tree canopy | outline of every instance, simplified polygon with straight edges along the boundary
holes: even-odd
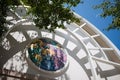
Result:
[[[32,18],[36,25],[36,27],[39,27],[41,29],[46,29],[50,31],[54,31],[57,27],[60,28],[65,28],[64,23],[65,22],[69,23],[74,22],[79,22],[80,20],[74,16],[73,11],[71,11],[71,7],[73,7],[77,6],[77,4],[81,3],[81,0],[0,0],[0,38],[3,34],[3,33],[7,31],[7,29],[4,25],[6,24],[6,19],[5,17],[7,16],[6,12],[10,9],[15,6],[24,5],[29,6],[28,9],[28,15],[31,14],[33,14],[31,15],[35,17],[32,17]]]
[[[3,33],[7,32],[8,28],[4,25],[8,23],[6,21],[7,11],[9,11],[12,7],[22,5],[30,6],[26,9],[28,9],[28,15],[31,14],[32,14],[33,17],[32,18],[34,22],[37,25],[35,26],[40,28],[38,29],[46,29],[50,31],[54,31],[57,28],[65,28],[64,23],[65,22],[69,23],[74,22],[79,22],[80,20],[74,16],[73,11],[71,11],[72,6],[73,7],[77,7],[76,6],[83,1],[79,0],[0,0],[0,38],[3,34]],[[120,30],[120,0],[102,0],[104,1],[100,4],[95,6],[96,9],[101,9],[103,10],[103,14],[102,12],[101,17],[105,18],[109,16],[113,17],[112,18],[112,21],[110,25],[108,26],[107,30],[116,29]]]
[[[17,0],[0,0],[0,38],[3,34],[3,33],[7,31],[7,27],[4,26],[6,22],[5,16],[6,18],[7,14],[6,12],[9,10],[10,6],[20,5],[19,4],[21,3]]]
[[[103,11],[101,15],[101,17],[105,18],[109,16],[111,16],[112,17],[112,21],[110,25],[108,26],[107,30],[116,29],[118,29],[119,31],[120,27],[120,0],[102,0],[104,1],[100,4],[95,6],[95,9],[102,9]]]

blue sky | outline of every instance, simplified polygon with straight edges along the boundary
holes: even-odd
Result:
[[[111,22],[111,17],[103,18],[102,18],[99,16],[102,12],[102,10],[98,9],[93,9],[92,7],[93,5],[97,5],[97,4],[101,3],[102,0],[82,0],[85,2],[83,4],[79,4],[78,6],[73,9],[76,13],[80,15],[86,19],[91,23],[94,25],[102,32],[111,40],[116,47],[120,50],[120,29],[119,31],[117,30],[112,30],[108,31],[102,30],[105,29]]]

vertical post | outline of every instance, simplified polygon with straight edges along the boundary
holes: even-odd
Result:
[[[93,77],[94,80],[99,80],[97,78],[97,74],[93,64],[94,64],[94,63],[90,54],[89,52],[88,54],[88,59],[90,64],[91,70]]]

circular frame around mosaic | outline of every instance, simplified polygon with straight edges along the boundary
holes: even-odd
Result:
[[[68,68],[69,64],[68,63],[68,56],[65,50],[62,46],[61,44],[54,40],[49,38],[39,38],[32,40],[32,41],[26,48],[26,58],[28,62],[29,65],[36,70],[36,71],[41,73],[41,75],[49,77],[57,77],[65,73]]]

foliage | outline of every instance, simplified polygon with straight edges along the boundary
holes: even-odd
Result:
[[[70,8],[73,7],[77,6],[78,3],[80,3],[80,0],[23,0],[23,1],[25,4],[26,5],[31,7],[28,9],[30,14],[32,13],[33,17],[34,15],[33,19],[37,27],[41,28],[39,29],[45,28],[43,29],[48,29],[50,31],[55,31],[53,30],[57,28],[57,27],[61,28],[65,28],[64,26],[64,22],[67,22],[68,23],[77,21],[78,23],[79,19],[74,16],[73,13]]]
[[[12,7],[16,5],[24,5],[29,6],[28,10],[28,14],[32,14],[33,16],[33,21],[35,22],[36,26],[40,28],[41,29],[46,29],[50,31],[54,31],[55,29],[59,27],[60,28],[65,28],[64,23],[65,22],[69,23],[74,22],[79,22],[80,20],[74,16],[73,12],[71,11],[71,7],[74,7],[82,1],[80,0],[0,0],[0,38],[4,32],[7,31],[6,27],[3,25],[7,22],[6,21],[5,17],[7,16],[6,12]]]
[[[100,4],[95,6],[95,9],[102,9],[103,10],[103,14],[102,12],[101,17],[105,18],[109,16],[113,17],[112,18],[112,23],[108,26],[107,30],[116,29],[118,29],[119,31],[120,27],[120,0],[102,0],[104,1]]]
[[[5,16],[6,18],[7,14],[6,12],[10,9],[9,8],[12,6],[19,5],[20,4],[19,0],[0,0],[0,37],[2,37],[3,33],[5,33],[7,30],[8,29],[4,26],[6,22]]]

